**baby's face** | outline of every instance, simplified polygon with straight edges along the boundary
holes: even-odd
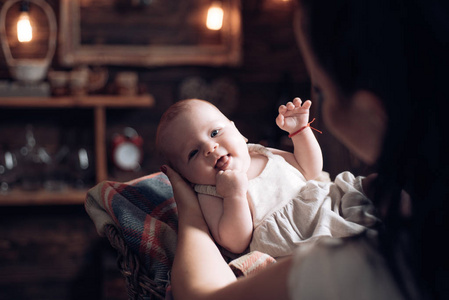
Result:
[[[164,147],[168,159],[183,177],[192,183],[199,184],[208,184],[215,185],[215,178],[217,173],[221,170],[239,170],[245,172],[248,170],[250,163],[250,158],[245,139],[240,133],[232,122],[223,115],[220,111],[210,104],[197,101],[195,101],[183,112],[173,120],[164,131],[164,137],[165,143]]]

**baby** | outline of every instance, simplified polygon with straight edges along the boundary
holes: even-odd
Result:
[[[167,163],[193,185],[198,194],[199,203],[211,233],[217,243],[234,253],[242,253],[249,247],[250,251],[258,250],[276,258],[290,254],[294,248],[303,243],[312,242],[323,236],[343,237],[360,233],[376,223],[371,203],[363,192],[362,186],[369,178],[355,177],[348,172],[338,175],[335,182],[322,182],[314,180],[322,174],[322,156],[320,147],[308,122],[311,100],[303,102],[296,97],[293,101],[279,107],[279,114],[276,120],[278,126],[289,133],[294,145],[294,153],[264,147],[260,145],[248,144],[246,139],[231,121],[209,102],[197,99],[182,100],[174,104],[164,113],[158,126],[156,142],[159,151]]]

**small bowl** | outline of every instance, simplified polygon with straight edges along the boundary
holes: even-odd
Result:
[[[30,84],[42,81],[46,77],[47,71],[49,66],[48,61],[43,60],[24,59],[20,60],[17,60],[14,64],[10,66],[10,71],[13,78],[20,82],[26,83],[30,83]]]

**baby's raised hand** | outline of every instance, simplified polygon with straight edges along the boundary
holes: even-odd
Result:
[[[289,102],[285,105],[281,105],[278,110],[279,114],[276,119],[276,123],[281,129],[290,133],[294,132],[307,125],[309,121],[309,111],[312,103],[309,99],[303,103],[300,98],[294,98],[293,102]]]
[[[248,186],[248,181],[247,174],[238,170],[222,170],[217,173],[216,178],[216,189],[219,194],[225,198],[230,197],[239,196],[246,197]]]

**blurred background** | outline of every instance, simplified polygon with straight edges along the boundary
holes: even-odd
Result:
[[[323,149],[325,171],[329,172],[332,179],[344,169],[360,176],[370,171],[332,137],[320,116],[320,102],[313,98],[311,84],[295,40],[292,28],[293,0],[179,0],[56,0],[42,1],[1,0],[0,29],[2,48],[0,58],[0,299],[126,299],[125,284],[116,266],[115,254],[106,240],[98,236],[92,222],[85,212],[83,202],[88,189],[103,180],[125,181],[158,171],[161,164],[154,147],[155,130],[161,115],[169,105],[181,99],[196,97],[211,101],[233,120],[250,142],[291,151],[291,144],[286,133],[277,128],[275,121],[278,106],[298,97],[313,100],[311,119],[315,117],[314,126],[324,132],[316,135]]]

